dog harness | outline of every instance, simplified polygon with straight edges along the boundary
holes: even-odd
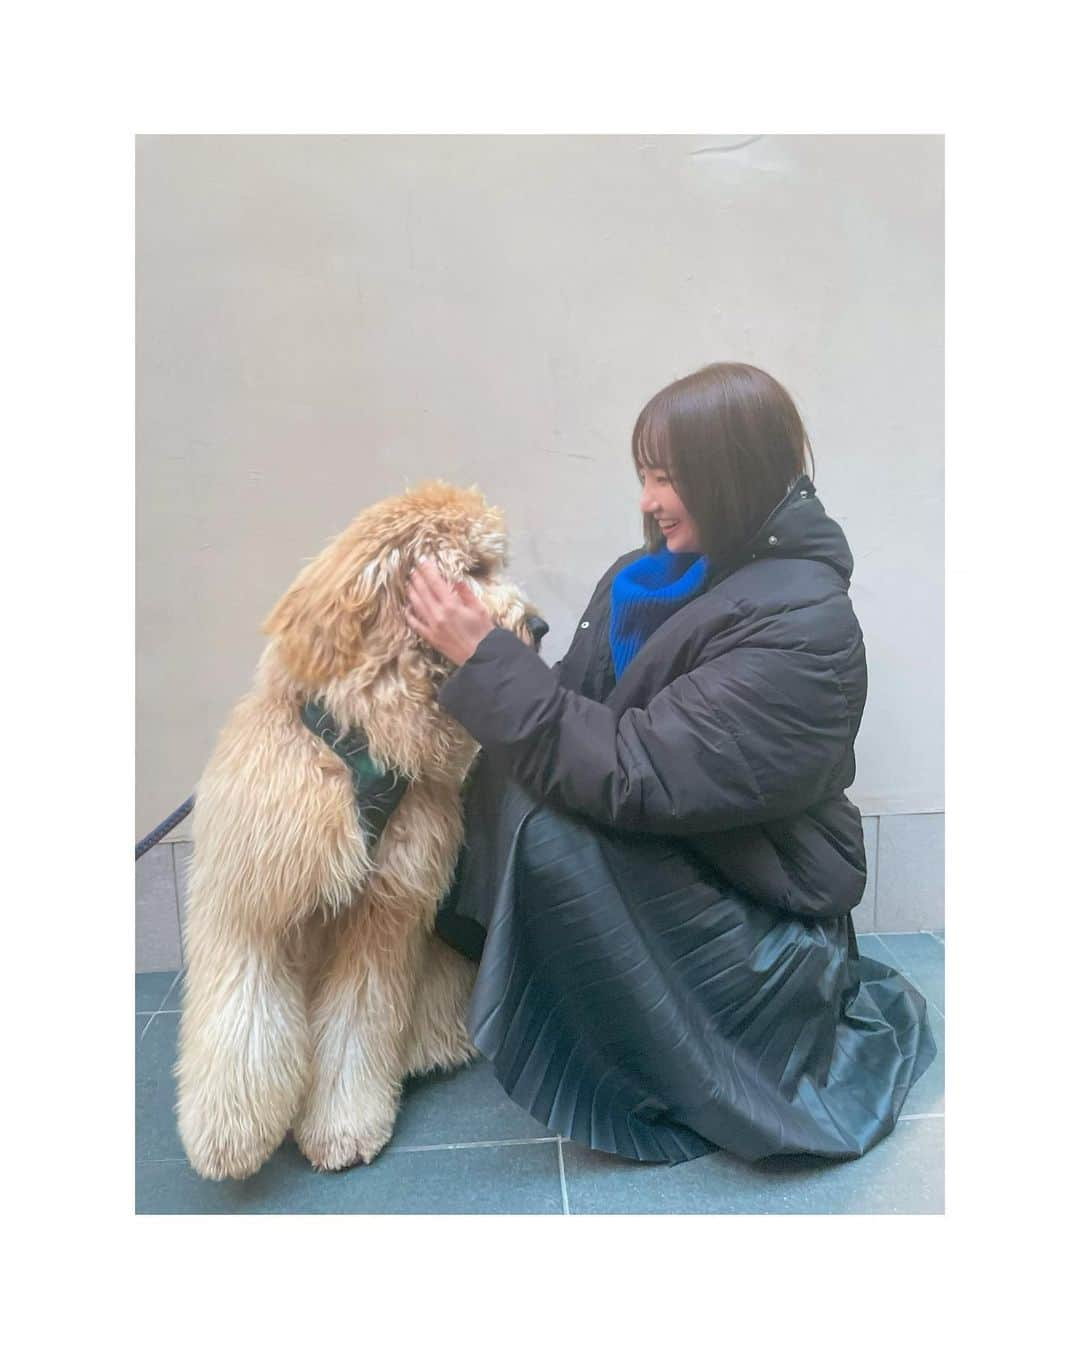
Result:
[[[359,821],[366,837],[369,851],[373,851],[390,816],[409,785],[410,779],[393,769],[383,769],[369,756],[367,739],[359,729],[353,729],[343,733],[320,700],[305,702],[301,710],[302,722],[344,761],[350,773]]]
[[[323,703],[317,699],[306,702],[301,709],[301,718],[305,726],[318,737],[343,760],[350,772],[359,821],[367,839],[369,852],[374,849],[389,818],[409,785],[410,779],[393,769],[382,769],[369,755],[367,738],[356,728],[343,733]],[[538,652],[542,638],[549,630],[549,626],[540,615],[531,615],[524,621]]]

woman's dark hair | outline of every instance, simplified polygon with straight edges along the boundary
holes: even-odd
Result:
[[[714,561],[730,556],[746,544],[806,468],[806,452],[813,458],[803,423],[791,397],[778,381],[755,366],[739,363],[713,363],[661,389],[646,404],[637,418],[632,437],[632,453],[639,477],[644,466],[665,471],[696,526],[704,554]],[[652,516],[643,516],[644,540],[650,553],[659,550],[665,539]]]

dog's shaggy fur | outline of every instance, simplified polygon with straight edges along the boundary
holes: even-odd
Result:
[[[408,570],[427,553],[449,581],[468,578],[495,622],[532,644],[524,621],[534,613],[519,590],[499,576],[507,551],[502,517],[478,492],[431,482],[368,508],[302,572],[265,621],[269,642],[259,662],[254,688],[233,710],[197,787],[193,821],[194,844],[184,925],[187,968],[177,1066],[179,1132],[192,1167],[206,1178],[244,1178],[257,1170],[292,1130],[300,1150],[320,1170],[370,1162],[391,1136],[404,1077],[465,1063],[475,1055],[463,1023],[475,968],[433,934],[434,911],[450,884],[462,839],[461,786],[478,746],[435,702],[436,687],[453,667],[419,639],[404,620]],[[300,707],[320,697],[341,729],[362,728],[374,759],[412,780],[370,855],[359,823],[350,776],[344,762],[301,722]]]

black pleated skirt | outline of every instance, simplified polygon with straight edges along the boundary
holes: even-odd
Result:
[[[484,751],[465,792],[466,836],[453,886],[435,921],[441,937],[480,963],[468,1017],[469,1032],[507,1094],[547,1129],[589,1147],[643,1161],[680,1162],[720,1148],[749,1161],[777,1154],[807,1154],[836,1159],[857,1158],[893,1129],[909,1090],[937,1053],[922,996],[893,969],[859,955],[851,917],[805,920],[758,905],[732,888],[677,840],[611,831],[546,807],[508,777],[496,752]]]

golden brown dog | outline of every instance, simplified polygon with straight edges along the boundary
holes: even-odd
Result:
[[[197,787],[185,931],[186,973],[177,1068],[179,1132],[191,1164],[202,1175],[215,1179],[250,1176],[278,1148],[290,1127],[302,1152],[320,1170],[370,1162],[391,1136],[404,1077],[463,1064],[475,1055],[463,1023],[475,968],[432,932],[436,907],[449,887],[462,838],[461,786],[478,746],[435,702],[436,687],[453,667],[419,639],[404,620],[409,569],[427,553],[451,582],[467,577],[496,623],[532,643],[525,621],[534,612],[518,589],[499,576],[507,552],[502,516],[476,492],[432,481],[362,512],[299,576],[265,621],[270,639],[258,665],[254,689],[235,706]],[[373,759],[411,780],[370,855],[345,762],[301,722],[300,708],[318,697],[341,729],[362,728]]]

